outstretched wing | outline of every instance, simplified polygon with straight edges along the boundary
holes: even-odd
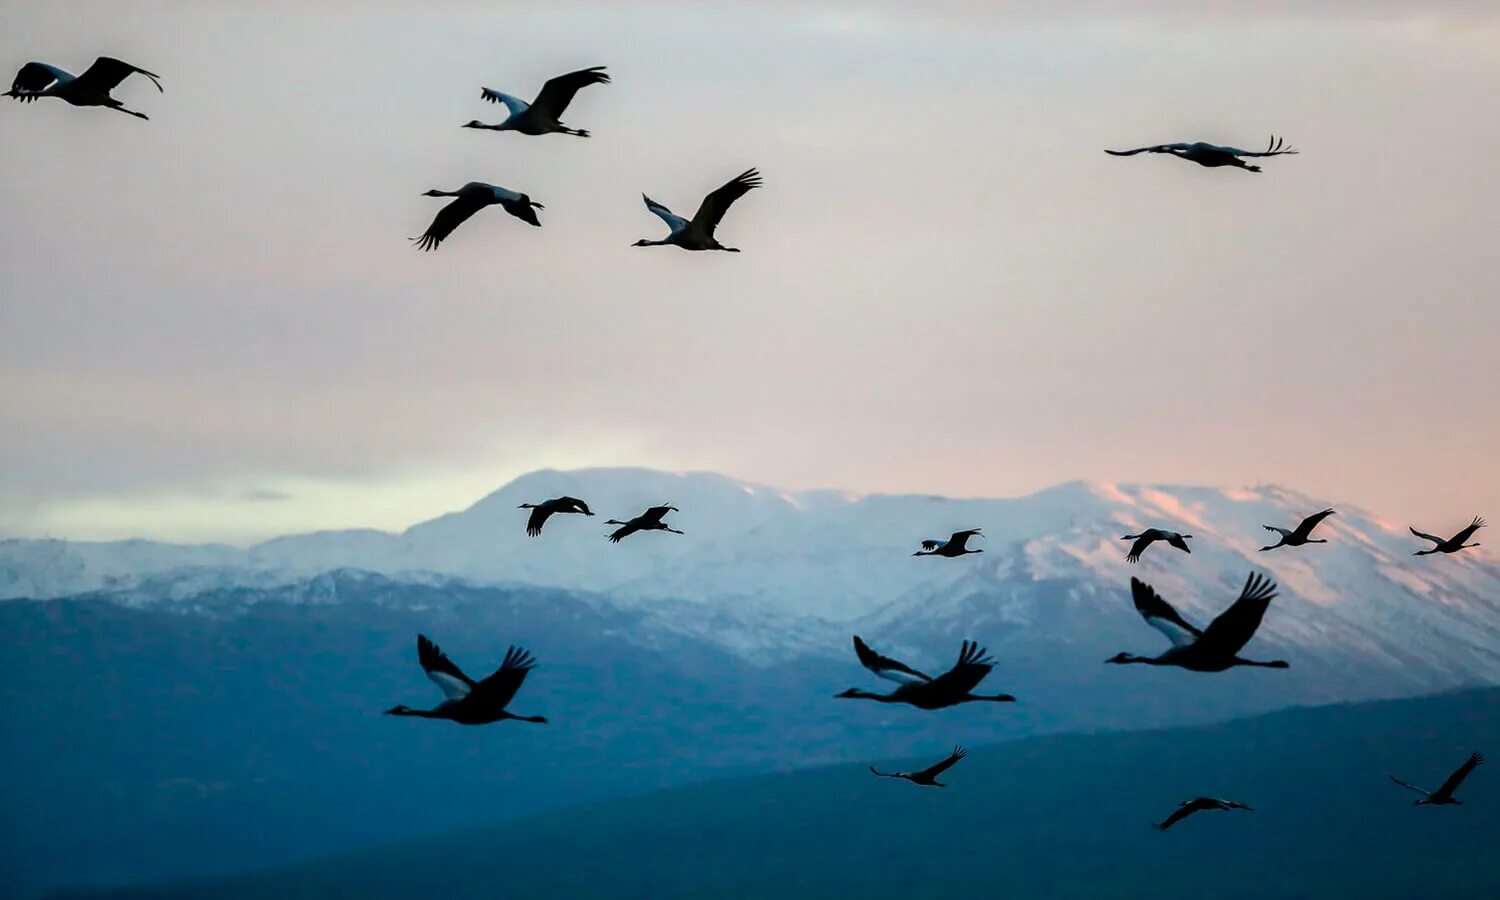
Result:
[[[1164,831],[1183,819],[1203,809],[1197,802],[1193,801],[1179,805],[1177,809],[1162,822],[1155,825],[1158,829]]]
[[[1270,157],[1280,155],[1296,155],[1299,151],[1290,147],[1282,139],[1272,135],[1268,144],[1267,150],[1258,152],[1250,152],[1230,147],[1222,148],[1236,156],[1243,157]]]
[[[563,504],[581,514],[589,516],[594,515],[585,502],[577,498],[566,496],[558,497],[556,502]]]
[[[1274,581],[1257,573],[1250,573],[1239,597],[1230,607],[1213,620],[1204,632],[1200,642],[1206,652],[1231,656],[1237,653],[1247,644],[1258,628],[1271,600],[1276,596],[1276,585]]]
[[[1295,531],[1295,533],[1305,539],[1326,517],[1336,514],[1333,509],[1329,508],[1304,518]]]
[[[1263,529],[1277,533],[1284,537],[1290,537],[1294,534],[1293,530],[1286,529],[1281,527],[1269,525],[1263,525]]]
[[[1471,524],[1456,534],[1452,540],[1456,544],[1461,544],[1467,541],[1479,529],[1485,527],[1486,523],[1482,518],[1475,517]]]
[[[149,78],[157,87],[160,92],[164,92],[158,75],[117,59],[108,57],[100,57],[74,82],[79,92],[107,94],[132,74],[142,74]]]
[[[1186,149],[1190,145],[1183,143],[1172,143],[1168,144],[1153,145],[1124,151],[1105,149],[1106,154],[1118,156],[1131,156],[1145,152],[1160,153]]]
[[[614,543],[618,543],[626,537],[640,530],[638,523],[638,519],[633,519],[624,524],[609,535],[609,540]]]
[[[501,708],[509,704],[523,682],[527,674],[537,664],[529,652],[519,647],[511,646],[500,668],[475,686],[475,690],[483,692],[487,701]]]
[[[539,536],[547,519],[552,515],[553,511],[551,504],[542,504],[532,509],[526,528],[526,533],[530,536]]]
[[[960,656],[955,666],[931,682],[933,692],[939,694],[951,693],[958,695],[970,693],[989,674],[994,665],[994,660],[988,656],[986,650],[975,642],[965,640],[962,645]]]
[[[424,635],[419,634],[417,640],[419,663],[427,675],[440,689],[449,700],[456,700],[468,695],[475,686],[475,682],[462,672],[441,649]]]
[[[752,168],[706,196],[693,218],[691,225],[702,230],[711,237],[729,206],[749,191],[762,185],[761,177],[756,169]]]
[[[1141,555],[1148,546],[1158,538],[1152,529],[1140,534],[1135,540],[1128,552],[1125,560],[1130,563],[1137,563]]]
[[[1416,792],[1424,796],[1429,796],[1428,792],[1420,788],[1400,780],[1392,776],[1388,776],[1392,782],[1406,789]]]
[[[936,540],[929,539],[927,540],[923,540],[920,545],[923,550],[932,551],[942,546],[944,542]]]
[[[517,97],[505,93],[482,87],[482,99],[491,102],[504,104],[508,108],[510,115],[518,115],[524,112],[529,108],[529,104]]]
[[[532,105],[554,118],[559,118],[581,88],[595,84],[606,84],[611,82],[602,65],[557,76],[548,80],[539,92]]]
[[[34,99],[34,95],[44,91],[59,81],[70,80],[74,77],[65,71],[49,64],[38,62],[28,62],[18,72],[7,95],[23,100]]]
[[[1445,539],[1431,534],[1418,531],[1413,527],[1409,526],[1409,529],[1412,534],[1422,539],[1430,541],[1437,544],[1445,543]]]
[[[976,528],[962,531],[954,532],[949,539],[948,543],[957,549],[966,549],[967,542],[972,536],[979,535],[981,530]]]
[[[1484,762],[1484,758],[1482,754],[1475,752],[1460,766],[1449,777],[1438,789],[1435,794],[1451,797],[1468,775],[1480,764]]]
[[[1174,646],[1184,646],[1192,644],[1202,637],[1203,633],[1179,614],[1173,607],[1160,597],[1150,585],[1133,576],[1131,583],[1132,595],[1135,608],[1149,625],[1165,635]]]
[[[672,212],[666,207],[643,194],[642,196],[649,211],[661,218],[672,232],[678,231],[688,226],[688,221]]]
[[[476,195],[458,197],[438,212],[428,229],[421,237],[413,239],[417,246],[424,251],[434,250],[460,225],[488,204],[483,197]]]
[[[934,778],[953,766],[967,755],[966,750],[960,746],[956,746],[951,754],[944,760],[914,774],[914,778],[921,779],[929,779]]]
[[[666,505],[648,508],[639,518],[646,523],[661,523],[665,516],[668,512],[678,511],[674,506]]]
[[[859,636],[855,635],[853,639],[854,646],[858,659],[863,666],[879,677],[900,684],[932,682],[929,676],[894,659],[880,654],[869,647]]]

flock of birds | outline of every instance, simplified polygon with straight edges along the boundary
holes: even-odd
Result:
[[[1203,630],[1186,620],[1147,583],[1131,578],[1133,604],[1146,623],[1163,634],[1172,646],[1154,657],[1121,652],[1105,663],[1170,666],[1207,674],[1241,666],[1286,669],[1286,660],[1256,661],[1238,656],[1256,632],[1277,590],[1273,580],[1252,572],[1236,600]],[[529,651],[512,645],[496,672],[478,682],[464,673],[436,644],[420,633],[417,638],[418,663],[445,698],[429,710],[397,705],[386,711],[388,715],[443,719],[468,726],[510,720],[544,724],[546,717],[514,714],[507,709],[536,663]],[[972,702],[1015,702],[1012,694],[973,694],[996,664],[983,647],[966,639],[953,666],[935,678],[874,650],[857,634],[852,640],[858,663],[877,677],[897,685],[887,694],[850,688],[834,696],[934,710]],[[20,69],[5,96],[25,103],[52,97],[80,107],[102,107],[147,120],[146,114],[125,107],[111,92],[132,75],[143,75],[162,91],[159,75],[117,59],[101,56],[79,76],[47,63],[29,62]],[[473,120],[462,127],[537,136],[556,133],[588,138],[590,132],[565,125],[561,118],[581,88],[611,82],[602,65],[550,78],[530,103],[510,94],[482,87],[481,99],[506,106],[508,116],[496,125]],[[732,203],[763,183],[753,167],[707,195],[689,220],[643,194],[646,208],[665,223],[670,233],[661,240],[639,239],[633,246],[675,246],[686,250],[740,252],[719,242],[715,231]],[[424,196],[451,198],[415,243],[421,250],[436,250],[457,228],[482,209],[492,205],[535,227],[541,224],[535,210],[546,208],[527,194],[491,184],[472,181],[453,191],[431,189]],[[1245,161],[1298,153],[1273,135],[1265,151],[1250,151],[1200,142],[1159,144],[1130,150],[1106,150],[1110,155],[1167,154],[1208,168],[1231,167],[1259,173],[1261,168]],[[677,507],[663,504],[626,520],[610,519],[605,524],[619,526],[607,536],[614,544],[643,531],[682,533],[664,521]],[[595,515],[583,500],[565,496],[519,507],[530,510],[525,533],[538,538],[551,515],[563,514]],[[1390,776],[1395,784],[1423,795],[1417,805],[1458,805],[1454,792],[1484,757],[1474,752],[1437,790],[1427,791]],[[1135,564],[1152,544],[1161,542],[1189,554],[1192,535],[1155,527],[1121,538],[1132,542],[1125,559]],[[968,544],[982,533],[978,528],[955,532],[945,540],[924,539],[913,556],[959,557],[984,552]],[[1280,539],[1261,551],[1321,543],[1310,535],[1335,510],[1326,509],[1307,517],[1293,529],[1264,525]],[[1448,539],[1411,529],[1412,534],[1435,545],[1413,555],[1449,554],[1480,545],[1468,540],[1486,524],[1479,517]],[[947,787],[936,778],[965,758],[966,750],[957,746],[947,758],[915,773],[870,771],[880,777],[906,780],[920,786]],[[1186,800],[1155,828],[1165,830],[1195,813],[1213,810],[1252,810],[1245,803],[1209,797]]]

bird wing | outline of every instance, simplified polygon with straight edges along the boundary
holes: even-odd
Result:
[[[1131,585],[1134,606],[1148,624],[1166,636],[1174,646],[1186,646],[1192,644],[1202,637],[1203,633],[1179,614],[1172,606],[1162,599],[1150,585],[1132,576]]]
[[[942,541],[929,539],[921,541],[921,549],[930,551],[937,549],[943,545]]]
[[[157,75],[148,71],[114,58],[100,56],[91,66],[80,75],[74,84],[80,92],[107,94],[132,74],[138,73],[147,76],[158,88],[159,92],[164,92]]]
[[[1392,776],[1388,776],[1392,782],[1406,789],[1416,792],[1425,796],[1429,796],[1428,792],[1418,787],[1400,780]]]
[[[1444,539],[1434,535],[1418,531],[1413,527],[1409,526],[1409,529],[1412,534],[1418,537],[1438,544],[1442,544],[1446,542]]]
[[[992,670],[994,662],[975,641],[963,641],[959,661],[951,669],[932,681],[930,686],[934,693],[966,694],[973,690]]]
[[[1468,540],[1475,532],[1481,528],[1485,527],[1486,523],[1482,518],[1476,517],[1469,526],[1466,527],[1455,535],[1451,541],[1455,544],[1461,544]]]
[[[1167,144],[1152,145],[1124,151],[1105,149],[1106,153],[1117,156],[1131,156],[1145,152],[1159,153],[1164,152],[1172,152],[1176,150],[1184,150],[1189,146],[1184,143],[1171,143]]]
[[[466,194],[455,199],[438,212],[427,230],[421,237],[413,239],[419,248],[425,251],[434,250],[460,225],[481,209],[490,204],[483,196],[476,192]]]
[[[879,677],[900,684],[925,683],[933,681],[929,676],[894,659],[880,654],[869,647],[859,636],[855,635],[853,641],[857,657],[863,666]]]
[[[585,502],[579,499],[569,496],[557,497],[557,502],[563,504],[584,515],[594,515]]]
[[[1147,530],[1138,536],[1127,553],[1126,561],[1132,563],[1138,562],[1141,555],[1146,548],[1158,538],[1153,530]]]
[[[981,529],[971,529],[969,530],[954,532],[949,539],[948,543],[958,549],[966,549],[966,544],[970,537],[980,534]]]
[[[1295,533],[1305,539],[1326,517],[1336,514],[1334,510],[1329,508],[1309,516],[1303,519],[1296,529]]]
[[[1182,804],[1175,810],[1162,822],[1155,826],[1160,830],[1166,830],[1183,819],[1203,809],[1196,801]]]
[[[640,530],[638,518],[625,523],[609,535],[610,542],[618,543],[624,538]]]
[[[1290,537],[1294,534],[1293,530],[1286,529],[1281,527],[1269,525],[1263,525],[1264,529],[1277,533],[1284,537]]]
[[[417,640],[419,663],[427,675],[440,689],[448,699],[455,700],[467,696],[476,683],[460,670],[442,650],[424,635],[419,634]]]
[[[1179,533],[1171,533],[1165,538],[1170,546],[1191,553],[1191,548],[1186,544],[1185,536]]]
[[[527,522],[526,533],[530,536],[537,536],[541,534],[544,524],[554,511],[550,503],[540,505],[533,508]]]
[[[1276,596],[1276,585],[1274,581],[1257,573],[1250,573],[1239,597],[1230,607],[1213,620],[1204,632],[1200,642],[1206,652],[1228,655],[1234,655],[1247,644],[1259,626],[1271,600]]]
[[[511,115],[518,115],[524,112],[529,108],[529,104],[517,97],[487,88],[482,88],[481,98],[490,102],[505,104]]]
[[[946,771],[967,755],[966,751],[961,747],[955,747],[954,751],[945,759],[919,772],[913,773],[913,777],[919,779],[932,779]]]
[[[554,119],[559,118],[581,88],[595,84],[609,84],[610,78],[602,65],[557,76],[545,82],[532,105],[548,114]]]
[[[527,674],[536,664],[530,653],[522,648],[511,646],[500,668],[475,686],[476,691],[482,691],[487,702],[495,704],[499,709],[508,705],[525,679]]]
[[[48,64],[39,62],[28,62],[18,72],[13,81],[9,95],[24,99],[29,95],[40,93],[60,81],[73,80],[74,76],[64,70]]]
[[[1294,155],[1300,152],[1285,144],[1284,140],[1273,135],[1269,141],[1267,150],[1258,152],[1251,152],[1232,147],[1226,147],[1218,148],[1239,157],[1268,157],[1280,155]]]
[[[503,200],[499,203],[508,214],[536,227],[541,226],[533,205],[528,203]]]
[[[749,191],[762,185],[761,175],[753,167],[706,196],[691,221],[692,226],[703,230],[706,235],[711,236],[730,205]]]
[[[664,505],[648,508],[639,518],[643,521],[649,523],[661,523],[667,513],[678,510],[670,505]]]
[[[1450,797],[1458,788],[1467,776],[1480,764],[1485,760],[1481,753],[1473,753],[1461,766],[1452,773],[1449,777],[1434,793],[1438,795]]]
[[[680,231],[688,225],[688,220],[676,215],[663,205],[643,194],[643,199],[648,209],[664,221],[672,232]]]

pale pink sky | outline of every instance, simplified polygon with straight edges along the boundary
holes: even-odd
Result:
[[[0,75],[38,58],[78,71],[103,52],[159,72],[167,93],[133,80],[118,92],[152,122],[50,102],[0,105],[0,535],[244,540],[290,530],[361,525],[396,528],[460,506],[528,468],[610,464],[709,469],[784,486],[1005,496],[1076,478],[1241,485],[1272,480],[1443,533],[1482,513],[1500,520],[1500,364],[1500,167],[1500,21],[1494,3],[1283,3],[1132,3],[1092,0],[1040,15],[1033,4],[818,4],[210,3],[0,4]],[[529,96],[547,76],[605,63],[616,83],[583,91],[565,117],[593,140],[463,131],[460,123],[503,115],[477,97],[481,84]],[[689,213],[704,192],[754,164],[767,182],[732,209],[720,231],[740,256],[628,247],[662,227],[640,204],[641,191]],[[548,206],[536,230],[494,211],[477,215],[434,255],[410,248],[438,206],[419,193],[471,179],[523,189]],[[1193,139],[1255,146],[1274,131],[1304,150],[1253,175],[1150,157],[1111,159],[1101,148]]]

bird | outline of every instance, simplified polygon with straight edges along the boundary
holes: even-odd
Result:
[[[912,773],[898,772],[886,773],[878,771],[873,765],[869,767],[871,772],[877,776],[888,778],[904,779],[921,786],[944,787],[949,785],[934,780],[940,775],[967,755],[967,751],[961,746],[956,746],[951,754],[943,760],[925,769]]]
[[[731,204],[748,192],[762,185],[761,175],[753,167],[707,195],[691,220],[685,219],[643,194],[643,199],[648,210],[662,219],[670,229],[669,235],[663,240],[640,239],[633,244],[637,247],[672,245],[692,251],[715,250],[738,253],[740,249],[721,245],[715,236],[715,230]]]
[[[60,68],[42,62],[28,62],[18,72],[9,91],[3,95],[24,102],[33,102],[39,98],[54,97],[78,107],[105,107],[145,120],[150,119],[146,114],[126,108],[120,101],[111,96],[111,92],[132,74],[140,74],[149,78],[157,87],[160,92],[164,92],[158,75],[117,59],[100,56],[82,75],[76,76]]]
[[[544,209],[543,204],[533,201],[527,194],[515,192],[499,186],[478,182],[468,182],[456,191],[430,190],[422,196],[457,198],[437,213],[427,231],[421,237],[412,239],[421,250],[428,251],[434,250],[460,225],[486,206],[498,204],[509,214],[534,226],[541,225],[533,209]]]
[[[1135,607],[1147,623],[1165,635],[1174,645],[1157,657],[1144,657],[1122,652],[1104,662],[1116,664],[1135,663],[1176,666],[1198,672],[1219,672],[1238,665],[1288,669],[1289,664],[1281,660],[1262,662],[1240,658],[1237,654],[1249,641],[1259,626],[1270,602],[1275,597],[1276,583],[1265,577],[1252,572],[1236,601],[1201,631],[1181,616],[1147,584],[1136,578],[1130,580]]]
[[[1453,794],[1469,774],[1484,761],[1483,754],[1475,752],[1435,791],[1429,792],[1400,780],[1393,776],[1389,776],[1395,784],[1423,795],[1422,799],[1415,800],[1414,805],[1462,805],[1462,801],[1455,798]]]
[[[1335,515],[1335,511],[1330,508],[1311,515],[1303,519],[1296,529],[1290,530],[1271,525],[1264,525],[1263,529],[1277,533],[1281,536],[1278,543],[1260,548],[1261,552],[1272,550],[1284,546],[1293,547],[1313,543],[1327,543],[1326,539],[1313,539],[1309,537],[1312,531],[1328,516]]]
[[[663,521],[664,516],[669,512],[679,511],[675,506],[662,505],[649,508],[640,515],[626,521],[613,519],[607,520],[605,524],[622,526],[609,535],[609,541],[616,543],[639,531],[657,530],[680,534],[684,533],[667,525]]]
[[[958,662],[947,672],[934,679],[898,661],[874,652],[857,634],[853,640],[856,653],[862,665],[876,675],[900,685],[889,694],[878,694],[851,688],[835,696],[841,699],[868,699],[883,703],[905,703],[921,709],[932,710],[975,701],[1016,702],[1010,694],[976,695],[970,693],[992,670],[994,662],[976,642],[964,640]]]
[[[956,557],[968,554],[985,552],[981,549],[970,549],[966,547],[967,541],[974,536],[983,536],[978,528],[955,532],[946,541],[934,540],[925,540],[921,542],[922,549],[912,554],[914,556],[933,556]]]
[[[505,710],[535,664],[530,652],[515,646],[510,647],[500,668],[483,680],[476,682],[465,674],[425,635],[419,634],[417,638],[418,660],[424,671],[446,696],[437,707],[424,710],[398,705],[386,711],[388,715],[450,720],[463,725],[481,725],[503,720],[514,720],[535,723],[547,723],[544,716],[520,716]]]
[[[1205,167],[1237,167],[1252,172],[1262,171],[1259,166],[1245,163],[1244,158],[1272,157],[1282,155],[1294,155],[1298,152],[1273,135],[1266,151],[1254,152],[1231,147],[1215,145],[1202,142],[1161,144],[1123,151],[1105,149],[1106,153],[1116,156],[1132,156],[1143,152],[1158,153],[1167,153]]]
[[[548,500],[540,504],[522,503],[517,508],[532,510],[526,525],[526,533],[530,536],[539,536],[545,523],[551,515],[559,513],[582,514],[586,516],[595,515],[582,500],[567,496],[563,496]]]
[[[1469,525],[1450,538],[1444,539],[1434,535],[1418,531],[1413,527],[1408,526],[1412,534],[1420,538],[1433,542],[1435,547],[1425,550],[1417,551],[1412,555],[1419,556],[1437,553],[1451,554],[1467,548],[1480,546],[1480,542],[1470,543],[1465,543],[1478,530],[1486,526],[1486,522],[1481,517],[1475,517]]]
[[[1136,534],[1125,535],[1120,539],[1134,541],[1126,557],[1126,561],[1130,563],[1137,563],[1145,549],[1157,540],[1163,540],[1184,552],[1192,553],[1185,541],[1194,537],[1190,534],[1183,534],[1173,531],[1153,527]]]
[[[1176,823],[1198,812],[1210,810],[1239,810],[1254,811],[1251,807],[1242,803],[1207,797],[1199,797],[1194,799],[1182,802],[1163,822],[1153,823],[1153,827],[1161,831],[1165,831]]]
[[[604,70],[605,66],[597,66],[554,77],[545,82],[541,90],[530,104],[516,97],[484,87],[481,94],[484,100],[504,104],[510,113],[505,120],[497,124],[485,124],[475,119],[467,123],[462,127],[498,131],[513,131],[532,136],[560,133],[586,138],[590,137],[590,132],[583,129],[572,129],[562,124],[560,118],[579,90],[589,85],[610,83],[610,77]]]

